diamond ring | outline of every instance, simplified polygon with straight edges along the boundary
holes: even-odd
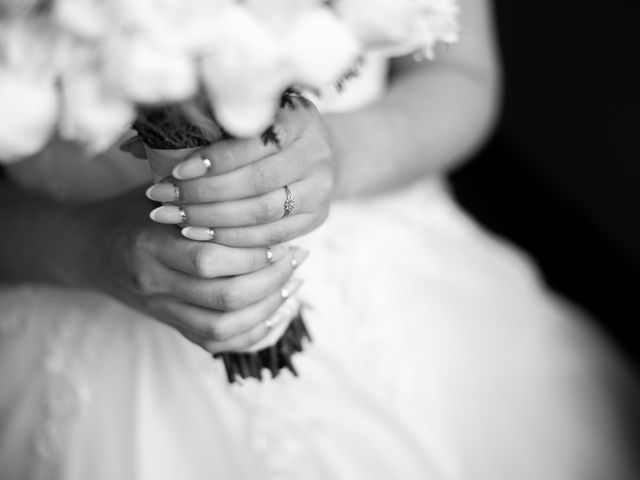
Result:
[[[286,197],[284,204],[284,213],[282,218],[285,218],[289,216],[296,206],[296,202],[293,198],[290,188],[286,185],[283,187],[285,191]]]

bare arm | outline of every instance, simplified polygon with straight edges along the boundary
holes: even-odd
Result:
[[[332,134],[337,157],[335,196],[339,198],[365,195],[396,188],[428,173],[450,168],[463,160],[476,149],[492,127],[499,104],[500,80],[498,60],[493,35],[489,0],[460,0],[462,29],[459,42],[439,54],[436,60],[417,62],[410,57],[394,60],[388,93],[378,102],[362,110],[327,116],[326,120]]]

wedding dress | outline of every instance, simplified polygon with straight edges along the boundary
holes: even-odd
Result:
[[[299,293],[314,342],[293,359],[300,376],[284,373],[276,379],[229,386],[221,363],[168,327],[98,293],[31,284],[0,289],[0,478],[81,480],[248,479],[357,480],[361,479],[580,480],[633,478],[625,413],[617,408],[618,400],[638,402],[632,376],[590,321],[547,290],[526,254],[483,230],[454,203],[443,178],[433,176],[397,192],[375,198],[336,204],[326,224],[297,242],[312,252],[298,274],[307,281]],[[103,156],[90,163],[75,162],[72,155],[46,154],[12,166],[9,173],[13,180],[57,198],[78,201],[105,197],[127,189],[149,171],[143,161],[121,156]],[[384,66],[373,63],[340,98],[325,100],[328,108],[354,107],[380,93]]]

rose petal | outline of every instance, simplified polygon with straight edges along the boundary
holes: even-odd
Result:
[[[225,40],[225,47],[203,58],[201,62],[201,74],[205,88],[210,98],[216,118],[225,129],[235,136],[251,136],[259,134],[269,126],[272,121],[282,93],[293,80],[293,73],[289,67],[280,40],[255,17],[239,6],[234,12],[226,17],[225,26],[219,33]]]
[[[335,81],[347,71],[357,58],[361,50],[361,45],[344,24],[332,13],[325,8],[318,7],[305,13],[298,18],[287,38],[288,42],[287,53],[298,78],[298,82],[308,86],[321,87],[330,82]]]
[[[65,138],[81,142],[91,153],[99,153],[112,146],[130,126],[135,114],[135,109],[130,103],[108,92],[105,88],[100,78],[93,72],[76,72],[72,75],[63,77],[62,82],[63,91],[62,118],[59,127],[61,135]]]
[[[0,117],[0,162],[7,163],[19,160],[23,157],[36,153],[45,146],[54,128],[58,111],[58,100],[53,80],[35,78],[0,68],[0,103],[4,112]]]

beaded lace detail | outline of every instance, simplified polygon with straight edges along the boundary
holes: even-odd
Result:
[[[27,321],[33,317],[33,308],[32,303],[28,301],[32,296],[32,290],[29,288],[22,289],[8,292],[2,296],[2,302],[7,306],[3,307],[4,311],[0,313],[0,337],[7,337],[11,335],[16,334],[25,327]]]
[[[58,315],[56,311],[49,311],[52,304],[48,289],[37,287],[21,287],[2,291],[4,311],[0,318],[0,336],[19,342],[21,333],[30,336],[37,332],[37,338],[41,338],[40,351],[35,351],[34,355],[40,366],[34,373],[40,377],[33,385],[41,391],[37,414],[37,423],[31,440],[34,454],[39,461],[55,461],[62,455],[68,443],[72,429],[82,412],[93,398],[87,380],[87,372],[92,366],[97,338],[97,324],[91,320],[85,308],[68,308],[63,315]]]
[[[42,410],[42,419],[34,437],[34,446],[38,457],[43,460],[52,460],[61,454],[68,443],[71,431],[82,412],[92,400],[92,391],[85,380],[87,368],[91,367],[92,354],[95,341],[95,325],[91,324],[87,325],[88,319],[82,320],[71,318],[58,325],[44,359],[43,370],[46,377],[45,386],[46,392],[43,398]]]
[[[313,418],[307,411],[305,415],[286,395],[279,395],[278,390],[282,387],[281,382],[285,385],[295,381],[288,372],[282,372],[276,380],[269,379],[258,382],[250,379],[243,384],[232,387],[247,412],[248,418],[247,422],[248,428],[247,436],[251,450],[259,463],[261,478],[268,480],[296,480],[299,469],[304,467],[301,463],[301,458],[305,456],[306,445],[301,439],[313,424]]]

